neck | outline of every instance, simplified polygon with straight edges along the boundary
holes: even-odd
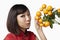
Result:
[[[21,29],[25,34],[25,31],[28,29]]]

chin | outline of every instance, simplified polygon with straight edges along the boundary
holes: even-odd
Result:
[[[29,27],[25,28],[27,29],[31,28]]]

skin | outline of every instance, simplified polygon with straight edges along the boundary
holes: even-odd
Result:
[[[29,29],[30,25],[31,17],[29,11],[28,10],[22,14],[17,15],[17,19],[18,25],[19,25],[21,30],[22,30],[24,33],[26,29]]]
[[[24,32],[25,32],[25,30],[29,29],[31,20],[30,12],[28,10],[22,14],[17,15],[17,19],[18,25],[19,25],[21,30]],[[39,36],[41,39],[42,40],[47,40],[43,32],[42,27],[39,26],[37,21],[35,19],[34,23],[35,21],[34,25],[35,23],[35,27]],[[36,40],[40,40],[37,38],[36,36]]]

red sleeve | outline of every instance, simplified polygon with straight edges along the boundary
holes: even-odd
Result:
[[[11,34],[8,34],[5,38],[4,40],[16,40],[16,39],[15,35]]]

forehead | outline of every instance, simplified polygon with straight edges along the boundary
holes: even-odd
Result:
[[[30,14],[29,10],[28,10],[23,13],[22,13],[18,15],[26,14]]]

